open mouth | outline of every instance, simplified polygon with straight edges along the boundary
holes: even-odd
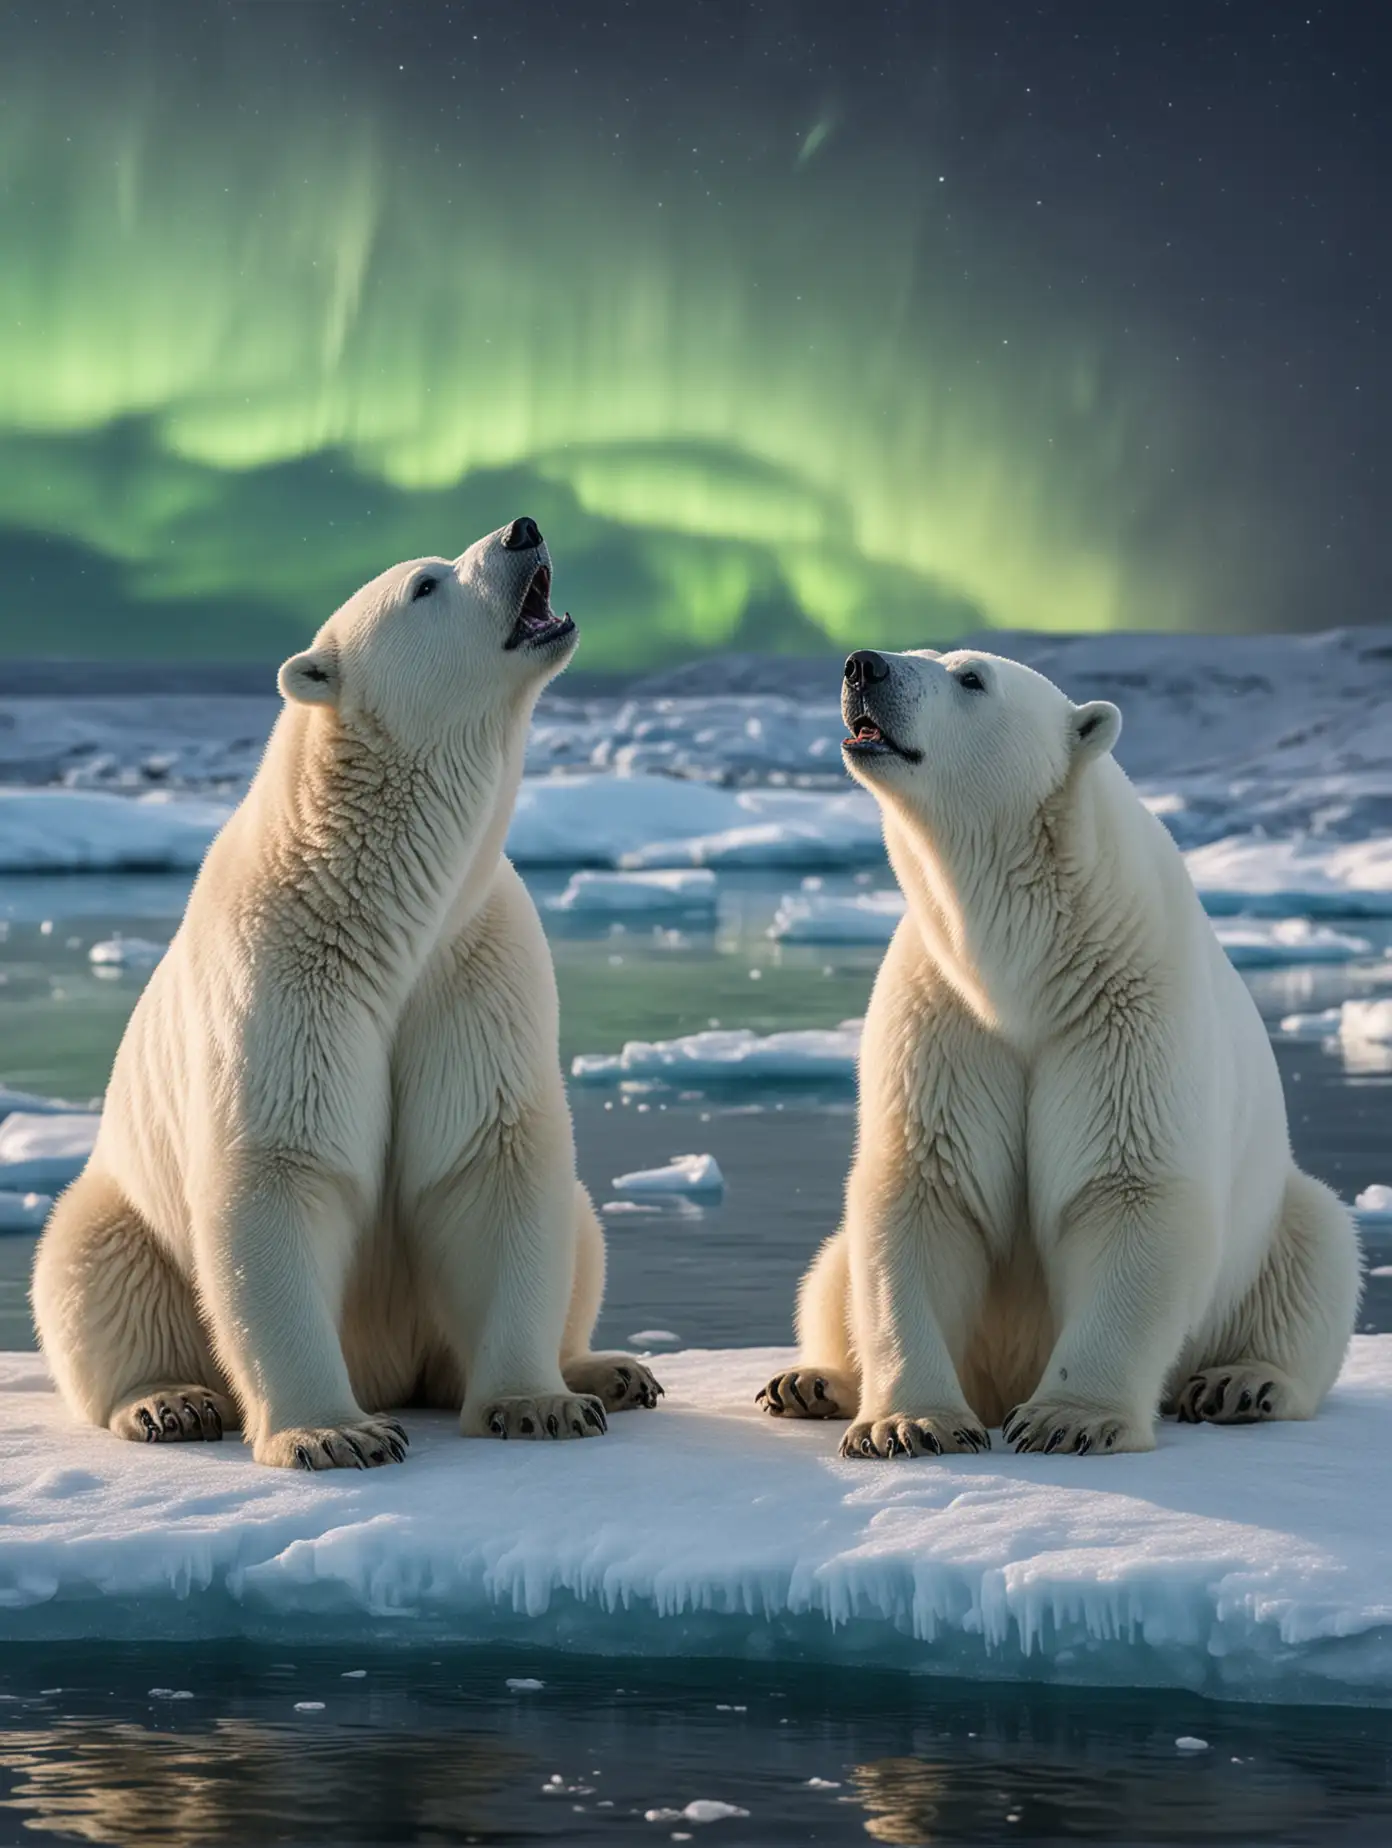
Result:
[[[848,734],[843,741],[843,751],[857,757],[867,757],[881,755],[894,755],[914,763],[921,759],[921,753],[904,748],[896,743],[869,714],[862,714],[853,721],[847,720]]]
[[[548,646],[573,633],[576,626],[568,613],[559,616],[552,610],[549,600],[551,573],[549,566],[543,564],[537,568],[528,584],[517,618],[504,646],[509,651],[520,647],[535,648]]]

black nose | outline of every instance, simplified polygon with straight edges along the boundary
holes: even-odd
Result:
[[[524,516],[513,521],[502,537],[501,544],[505,549],[519,551],[534,549],[542,544],[542,535],[534,520]]]
[[[850,655],[846,660],[844,672],[845,681],[859,691],[889,678],[890,670],[883,657],[874,651],[860,650]]]

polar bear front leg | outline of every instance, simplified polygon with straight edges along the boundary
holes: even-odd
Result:
[[[1182,1345],[1196,1283],[1201,1283],[1205,1251],[1217,1251],[1217,1229],[1198,1189],[1188,1182],[1109,1174],[1092,1181],[1073,1198],[1043,1256],[1050,1296],[1062,1323],[1059,1336],[1034,1396],[1005,1415],[1002,1433],[1018,1451],[1106,1454],[1154,1449],[1154,1421],[1165,1379]]]
[[[339,1336],[338,1309],[358,1230],[350,1199],[351,1189],[296,1159],[266,1154],[246,1159],[247,1173],[226,1185],[221,1199],[194,1226],[200,1293],[217,1352],[244,1408],[244,1429],[258,1463],[311,1470],[372,1467],[404,1459],[408,1438],[395,1419],[365,1414],[354,1398]]]
[[[850,1278],[852,1335],[863,1373],[858,1414],[839,1447],[842,1457],[888,1457],[984,1451],[991,1447],[986,1427],[965,1400],[945,1331],[971,1329],[980,1311],[988,1276],[987,1251],[961,1202],[949,1191],[910,1186],[905,1177],[872,1154],[857,1160],[848,1188],[846,1236]]]
[[[463,1435],[535,1440],[585,1438],[607,1431],[606,1408],[595,1390],[574,1390],[563,1377],[560,1358],[574,1275],[577,1232],[571,1137],[558,1075],[555,1099],[528,1106],[510,1105],[507,1123],[495,1123],[475,1138],[465,1161],[419,1201],[412,1217],[436,1320],[459,1361],[466,1385],[460,1423]]]

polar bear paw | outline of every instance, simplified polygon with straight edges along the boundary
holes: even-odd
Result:
[[[562,1371],[566,1384],[575,1394],[598,1397],[608,1412],[639,1408],[654,1409],[665,1390],[652,1373],[642,1362],[626,1353],[584,1355],[566,1365]]]
[[[1294,1396],[1285,1377],[1278,1370],[1261,1363],[1244,1363],[1208,1368],[1192,1376],[1174,1397],[1179,1422],[1194,1423],[1242,1424],[1299,1416],[1293,1405]]]
[[[292,1427],[272,1432],[256,1442],[253,1453],[257,1462],[275,1467],[320,1471],[338,1468],[365,1469],[403,1461],[410,1441],[403,1427],[394,1419],[378,1416],[366,1416],[332,1427]]]
[[[241,1421],[234,1402],[225,1395],[200,1385],[175,1385],[153,1389],[115,1408],[108,1422],[111,1432],[125,1439],[138,1442],[221,1441],[227,1428],[235,1430]]]
[[[833,1369],[794,1368],[772,1377],[756,1396],[755,1403],[772,1416],[819,1419],[836,1419],[853,1417],[860,1393],[853,1382]]]
[[[954,1454],[974,1454],[992,1448],[988,1432],[968,1413],[949,1411],[908,1416],[898,1415],[852,1424],[842,1441],[839,1453],[844,1458],[889,1458]]]
[[[507,1397],[486,1402],[470,1423],[476,1434],[504,1439],[515,1438],[532,1441],[559,1440],[586,1438],[605,1433],[609,1427],[604,1407],[598,1396],[587,1395],[547,1395]]]
[[[1001,1426],[1006,1441],[1018,1452],[1079,1455],[1147,1451],[1155,1448],[1153,1431],[1122,1414],[1110,1412],[1102,1408],[1059,1401],[1034,1400],[1018,1405],[1006,1414]]]

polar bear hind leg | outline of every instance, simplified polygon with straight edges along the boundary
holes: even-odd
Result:
[[[608,1411],[655,1407],[664,1390],[644,1363],[625,1353],[592,1353],[589,1348],[603,1296],[606,1262],[603,1232],[586,1188],[576,1183],[577,1229],[574,1280],[561,1351],[562,1375],[571,1392],[598,1396]]]
[[[847,1238],[844,1229],[827,1240],[800,1285],[797,1310],[798,1364],[772,1377],[756,1396],[756,1403],[772,1415],[819,1419],[852,1419],[856,1414],[860,1397],[859,1367],[854,1357],[849,1328],[850,1283]]]
[[[145,1442],[215,1441],[241,1424],[240,1413],[209,1347],[189,1282],[181,1276],[139,1214],[108,1176],[87,1171],[58,1200],[37,1251],[32,1292],[33,1308],[45,1356],[63,1395],[76,1414],[129,1440]]]
[[[1354,1325],[1361,1286],[1358,1248],[1352,1215],[1329,1188],[1294,1168],[1288,1182],[1276,1237],[1255,1282],[1237,1308],[1210,1337],[1196,1343],[1171,1403],[1182,1422],[1247,1423],[1277,1419],[1299,1420],[1312,1418],[1340,1370]]]

